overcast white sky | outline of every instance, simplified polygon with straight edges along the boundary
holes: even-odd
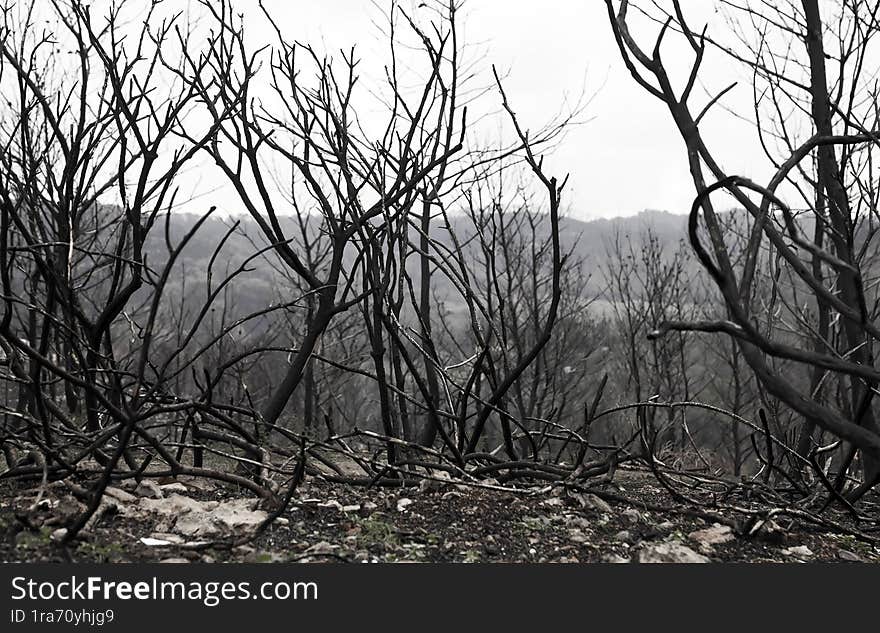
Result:
[[[584,91],[595,95],[584,115],[590,121],[572,131],[548,163],[555,174],[571,173],[568,199],[572,215],[584,219],[632,214],[647,208],[686,212],[694,196],[682,143],[664,106],[635,84],[621,61],[608,22],[603,0],[469,0],[465,6],[464,32],[466,40],[486,51],[485,70],[493,64],[510,72],[505,84],[511,102],[526,126],[537,127],[557,112],[566,99],[573,101]],[[369,0],[266,0],[265,4],[278,20],[286,36],[324,46],[328,51],[357,44],[362,58],[384,55],[377,27],[371,22],[382,15]],[[719,109],[705,121],[708,138],[726,149],[718,153],[731,173],[760,178],[763,162],[754,151],[754,139],[748,126]],[[692,27],[709,21],[710,32],[726,28],[712,0],[684,0],[683,7],[694,16]],[[708,87],[717,89],[737,80],[729,64],[716,58],[708,62],[705,75]],[[732,107],[747,107],[750,90],[744,83],[725,99]],[[688,54],[671,41],[665,52],[671,62],[687,63]],[[256,13],[256,2],[245,2],[249,9]],[[705,101],[705,93],[696,96]]]

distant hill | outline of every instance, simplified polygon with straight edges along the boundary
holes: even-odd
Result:
[[[664,247],[674,249],[679,241],[686,238],[686,216],[653,210],[647,210],[637,215],[609,219],[581,220],[564,217],[560,223],[560,235],[563,249],[574,247],[575,256],[584,260],[586,270],[592,277],[587,289],[592,293],[599,293],[603,284],[602,268],[607,262],[609,249],[617,234],[623,239],[639,240],[650,229]],[[203,294],[209,264],[215,249],[235,222],[240,222],[238,229],[226,239],[220,256],[215,259],[213,277],[215,285],[223,278],[226,270],[234,270],[266,242],[255,222],[247,216],[236,218],[211,218],[206,221],[181,255],[177,267],[179,273],[172,276],[167,292],[171,295],[180,294],[188,296]],[[278,265],[273,266],[262,257],[248,263],[249,271],[237,278],[230,291],[236,304],[233,312],[243,314],[260,308],[278,299],[278,288],[285,286]],[[163,227],[157,226],[151,234],[147,247],[148,259],[154,267],[164,261],[166,251]],[[177,214],[170,219],[170,233],[173,244],[180,240],[198,219],[195,215]],[[465,218],[453,218],[457,233],[465,233],[469,224]],[[286,217],[281,224],[294,236],[296,230],[292,219]],[[436,231],[433,235],[441,239],[445,231]]]
[[[665,211],[646,210],[636,215],[606,219],[606,218],[584,221],[568,218],[561,220],[560,234],[563,244],[570,244],[577,240],[575,252],[587,263],[588,269],[594,271],[594,276],[601,277],[600,268],[607,263],[609,250],[618,234],[622,240],[630,239],[640,243],[643,236],[650,230],[664,248],[673,249],[678,245],[679,241],[687,239],[687,216],[669,213]]]

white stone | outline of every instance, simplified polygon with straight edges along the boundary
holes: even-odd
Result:
[[[115,499],[116,500],[125,503],[136,503],[138,498],[136,496],[117,487],[107,487],[104,494]]]
[[[159,486],[163,493],[167,494],[172,493],[188,493],[189,489],[184,484],[177,482],[167,484]]]
[[[842,560],[850,562],[866,562],[859,555],[855,553],[845,549],[839,548],[837,551],[838,557]]]
[[[621,564],[629,563],[631,559],[623,557],[617,554],[608,554],[602,557],[602,562],[606,563]]]
[[[782,553],[788,556],[792,556],[801,559],[811,558],[815,554],[806,546],[802,545],[800,546],[795,546],[787,548],[782,550]]]
[[[615,540],[625,543],[632,543],[633,539],[632,534],[627,530],[621,530],[614,535]]]
[[[730,542],[736,539],[732,529],[728,526],[716,523],[707,528],[689,533],[688,538],[698,544],[700,549],[706,553],[710,552],[714,546]]]
[[[138,506],[144,511],[155,513],[167,518],[165,530],[192,537],[198,536],[202,537],[255,528],[269,517],[265,511],[256,510],[257,501],[252,499],[236,499],[224,502],[208,501],[203,502],[177,494],[172,494],[168,498],[158,499],[142,499]]]
[[[160,532],[153,532],[149,538],[167,541],[173,544],[181,544],[185,541],[180,536],[172,533]]]
[[[149,480],[142,480],[137,486],[134,491],[135,496],[155,499],[159,499],[163,498],[163,493],[161,487],[156,482]]]
[[[338,546],[325,541],[320,541],[305,550],[304,554],[309,555],[323,555],[332,553]]]
[[[593,494],[578,494],[574,496],[582,508],[595,510],[600,512],[609,513],[613,512],[612,507],[604,500]]]
[[[685,563],[689,564],[698,563],[709,563],[710,559],[698,553],[692,549],[677,541],[669,541],[671,542],[649,544],[642,548],[638,556],[639,563]]]

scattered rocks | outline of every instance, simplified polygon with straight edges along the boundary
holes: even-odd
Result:
[[[77,560],[208,562],[246,561],[258,563],[296,561],[327,562],[337,559],[368,562],[430,561],[487,562],[501,561],[578,563],[600,561],[611,564],[638,563],[701,563],[733,560],[870,562],[877,555],[871,546],[834,532],[824,535],[802,530],[796,521],[785,518],[765,522],[746,532],[766,538],[739,538],[737,529],[700,520],[680,513],[647,511],[636,497],[631,505],[609,505],[598,495],[575,492],[564,486],[548,486],[523,496],[471,487],[423,495],[417,490],[355,489],[318,482],[299,490],[287,513],[247,548],[207,549],[198,545],[244,534],[267,518],[258,501],[231,486],[202,495],[196,487],[170,478],[151,477],[163,495],[159,498],[135,495],[117,480],[108,489],[99,513],[105,517],[72,546]],[[94,482],[86,481],[74,488],[66,486],[24,487],[0,499],[0,522],[12,512],[28,512],[29,524],[8,531],[8,539],[0,544],[0,556],[10,560],[60,560],[58,543],[68,534],[59,516],[78,516],[84,507],[77,497]],[[646,502],[661,503],[663,491],[648,490]],[[37,511],[30,510],[40,489],[45,500]],[[787,542],[776,546],[764,540],[777,534]]]
[[[688,547],[679,541],[671,541],[667,542],[646,544],[640,551],[638,555],[638,563],[682,563],[686,564],[703,563],[709,563],[710,559]]]

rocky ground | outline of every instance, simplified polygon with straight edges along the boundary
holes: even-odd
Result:
[[[689,514],[686,507],[675,503],[647,472],[620,472],[605,498],[627,497],[631,503],[607,502],[598,496],[548,487],[515,493],[445,484],[420,489],[380,490],[334,485],[314,480],[302,484],[288,510],[262,534],[244,545],[229,545],[261,522],[266,514],[241,493],[200,480],[130,482],[110,489],[102,509],[76,545],[64,549],[58,545],[65,525],[83,506],[62,482],[50,485],[36,502],[41,490],[4,482],[0,488],[0,561],[117,562],[152,561],[183,562],[558,562],[879,562],[880,545],[837,531],[791,524],[783,519],[766,524],[752,536],[737,536],[729,526]]]

